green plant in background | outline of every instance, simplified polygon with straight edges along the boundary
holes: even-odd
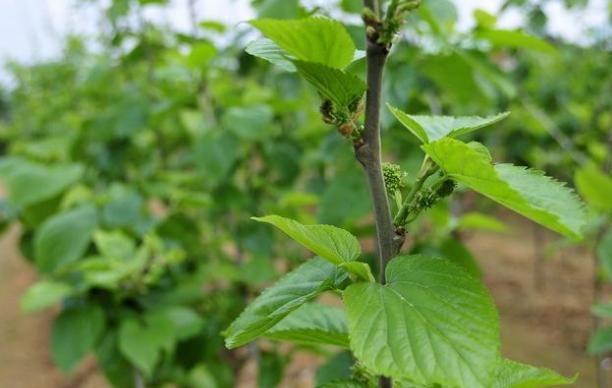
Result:
[[[612,316],[610,303],[606,301],[603,289],[605,283],[610,282],[612,274],[612,231],[611,224],[612,206],[610,202],[610,195],[612,195],[612,177],[592,162],[576,170],[575,177],[576,188],[585,200],[590,210],[591,219],[588,238],[584,244],[589,248],[594,260],[593,291],[593,305],[591,310],[594,315],[593,330],[587,349],[589,353],[597,357],[598,384],[604,387],[607,383],[607,372],[602,360],[612,349],[612,329],[607,322]]]
[[[313,194],[294,190],[294,183],[300,176],[302,165],[318,164],[319,152],[312,152],[302,161],[302,148],[316,145],[324,128],[316,115],[293,114],[293,107],[308,104],[313,98],[291,77],[278,77],[273,89],[259,86],[257,80],[269,74],[265,67],[236,55],[237,42],[231,41],[226,50],[216,41],[225,36],[223,24],[203,22],[191,36],[148,23],[130,24],[150,5],[145,1],[114,1],[104,9],[111,36],[101,35],[102,52],[92,53],[81,38],[68,39],[64,56],[56,62],[30,66],[11,65],[17,85],[9,92],[7,120],[0,124],[3,153],[0,163],[0,181],[8,194],[0,203],[1,224],[20,223],[20,249],[41,277],[25,294],[21,304],[26,311],[37,311],[60,304],[61,309],[52,326],[50,353],[54,362],[64,373],[72,373],[87,354],[94,353],[100,368],[115,387],[156,386],[171,383],[187,386],[231,386],[248,358],[260,359],[260,378],[273,386],[282,375],[283,359],[271,350],[249,355],[225,351],[220,331],[244,305],[246,300],[275,275],[273,235],[267,228],[241,221],[269,206],[297,216],[319,199]]]
[[[230,386],[249,360],[257,360],[260,387],[276,386],[292,353],[305,349],[330,358],[318,371],[317,386],[345,380],[362,386],[375,383],[377,374],[394,377],[396,386],[419,386],[421,381],[472,387],[494,378],[498,386],[538,386],[569,381],[549,371],[497,359],[497,319],[489,297],[480,283],[481,270],[461,240],[462,231],[478,229],[505,232],[507,226],[485,214],[486,200],[464,210],[463,192],[473,190],[573,239],[580,234],[581,210],[568,190],[532,170],[490,163],[495,158],[542,168],[567,181],[580,152],[602,166],[609,120],[604,52],[547,41],[521,31],[499,29],[495,16],[477,10],[475,28],[459,33],[455,7],[449,0],[390,1],[383,16],[372,7],[363,14],[366,27],[343,15],[364,13],[361,0],[342,0],[343,23],[318,17],[294,20],[314,14],[339,15],[335,4],[309,10],[296,0],[253,0],[260,19],[252,23],[267,36],[250,44],[245,51],[273,63],[244,55],[242,30],[226,31],[222,23],[192,20],[189,34],[150,23],[142,16],[147,7],[163,7],[166,1],[117,0],[101,5],[105,14],[100,53],[91,52],[85,39],[69,38],[64,56],[54,63],[11,67],[17,85],[0,102],[0,182],[8,192],[0,207],[0,226],[19,222],[21,251],[41,276],[21,302],[28,312],[62,305],[51,335],[53,361],[65,372],[73,371],[85,354],[95,352],[99,366],[115,386]],[[393,48],[383,81],[362,80],[367,48],[365,34],[378,62]],[[606,197],[593,188],[603,186],[589,169],[589,183],[575,183],[589,204]],[[381,258],[389,264],[376,265],[369,190],[375,199]],[[265,224],[274,224],[319,257],[303,263],[303,250],[276,234]],[[235,348],[260,337],[273,340],[245,351],[225,351],[220,331],[229,325],[226,344]],[[231,326],[231,319],[280,272],[288,273],[251,304]],[[362,97],[380,86],[387,106],[377,118],[376,96]],[[384,129],[384,164],[376,157],[378,121]],[[579,65],[581,77],[565,84],[554,81]],[[589,116],[588,101],[597,89],[597,108]],[[473,114],[512,110],[512,114],[477,117]],[[398,253],[407,234],[412,242],[409,251]],[[435,306],[450,303],[466,307],[460,311]],[[250,222],[249,215],[273,213],[285,216],[266,216]],[[544,30],[530,23],[529,31],[544,35]],[[294,342],[288,354],[279,341]],[[463,142],[469,135],[489,148],[474,142]],[[335,295],[346,297],[342,309]],[[359,165],[367,168],[368,185]],[[425,116],[452,113],[465,116]],[[382,336],[399,335],[397,342]],[[373,282],[386,273],[386,281]]]
[[[418,1],[393,1],[387,2],[385,14],[378,2],[364,1],[363,19],[365,23],[367,75],[365,82],[355,74],[353,62],[361,56],[343,25],[332,19],[319,17],[291,20],[258,19],[250,23],[266,37],[250,46],[249,52],[299,74],[318,91],[322,101],[323,120],[335,126],[353,148],[356,160],[364,167],[374,211],[379,277],[374,276],[370,265],[363,261],[359,241],[348,231],[331,225],[303,224],[292,219],[275,215],[253,218],[257,221],[272,224],[316,256],[290,272],[256,298],[224,332],[227,348],[235,348],[259,338],[281,339],[303,343],[333,345],[347,348],[356,359],[352,372],[322,386],[392,386],[537,387],[572,383],[574,379],[567,379],[550,371],[506,360],[499,353],[499,327],[496,309],[485,287],[459,260],[442,259],[423,254],[405,255],[401,253],[407,228],[421,212],[451,194],[459,183],[549,228],[572,238],[580,238],[584,220],[582,205],[572,191],[538,171],[507,164],[494,164],[487,148],[480,143],[463,141],[458,138],[502,120],[507,114],[486,117],[414,116],[390,106],[392,113],[420,142],[425,155],[414,179],[407,183],[401,169],[381,163],[380,113],[383,69],[393,41],[405,16],[417,6]],[[330,292],[342,296],[342,308],[317,303],[318,296]],[[388,190],[397,204],[393,218],[389,207]],[[365,91],[364,118],[361,122],[361,100]]]

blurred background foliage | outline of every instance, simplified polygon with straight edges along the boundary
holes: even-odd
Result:
[[[193,17],[187,33],[142,17],[146,7],[165,7],[166,0],[80,0],[85,5],[96,3],[103,11],[104,24],[95,38],[67,36],[61,58],[34,64],[7,63],[13,82],[0,93],[0,178],[6,194],[0,201],[0,225],[20,224],[19,248],[41,279],[21,299],[24,311],[35,311],[62,304],[51,331],[51,354],[57,368],[71,373],[86,354],[93,352],[101,369],[111,383],[117,387],[177,385],[195,387],[230,386],[248,359],[258,359],[259,387],[277,386],[290,356],[276,352],[276,344],[235,352],[225,351],[220,333],[252,297],[277,276],[298,264],[302,251],[267,228],[249,220],[249,216],[276,213],[306,221],[343,225],[361,237],[373,234],[365,179],[344,139],[320,120],[318,95],[295,75],[244,53],[244,48],[253,38],[253,32],[244,25],[237,27]],[[478,135],[498,159],[539,168],[564,181],[573,182],[575,171],[582,171],[581,191],[596,214],[590,246],[605,238],[610,199],[602,190],[608,181],[612,143],[612,85],[609,30],[594,31],[588,45],[572,44],[549,36],[544,1],[507,0],[497,16],[476,9],[474,28],[457,30],[459,1],[426,0],[418,12],[409,19],[395,46],[386,71],[385,94],[389,103],[413,114],[485,115],[511,110],[510,118]],[[492,216],[492,202],[459,199],[430,209],[416,224],[412,249],[447,255],[480,272],[469,250],[461,241],[461,232],[472,230],[506,231],[507,225]],[[363,48],[363,30],[359,16],[362,1],[344,0],[311,7],[294,0],[252,0],[252,5],[259,17],[296,18],[316,13],[343,19],[359,48]],[[384,111],[385,155],[414,175],[422,156],[417,143]],[[341,354],[320,369],[319,384],[346,373],[352,361]],[[510,30],[497,27],[497,20],[511,10],[526,15],[524,29]],[[585,7],[587,0],[562,1],[567,8]],[[611,247],[600,255],[604,269],[612,260]],[[361,74],[366,66],[361,60],[350,69]],[[330,349],[309,349],[317,354],[333,354]],[[594,281],[606,280],[605,272]]]

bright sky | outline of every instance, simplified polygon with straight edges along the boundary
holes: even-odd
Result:
[[[15,59],[21,62],[29,62],[53,57],[60,52],[62,37],[71,32],[91,33],[96,30],[96,11],[91,5],[75,10],[74,5],[78,0],[0,0],[0,64],[7,58]],[[592,0],[588,8],[577,17],[566,13],[558,0],[547,3],[546,10],[552,21],[552,33],[577,42],[585,36],[585,32],[590,26],[605,25],[607,14],[607,0]],[[197,0],[199,18],[221,20],[233,24],[253,17],[252,11],[248,5],[249,0],[214,1],[210,0]],[[466,28],[473,23],[472,13],[475,8],[481,8],[495,13],[503,0],[455,0],[460,2],[460,27]],[[171,0],[172,8],[165,13],[153,12],[147,16],[160,20],[168,21],[176,26],[189,26],[189,17],[187,11],[187,0]],[[521,24],[521,15],[510,14],[500,23],[508,28]],[[305,0],[311,3],[325,3],[332,0]],[[0,70],[0,81],[4,78]]]

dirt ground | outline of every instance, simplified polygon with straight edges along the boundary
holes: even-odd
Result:
[[[583,354],[592,323],[589,308],[592,297],[591,281],[593,270],[592,260],[588,254],[571,248],[540,261],[538,276],[534,275],[535,245],[542,246],[556,237],[520,218],[504,214],[503,219],[514,227],[512,234],[474,233],[463,237],[473,251],[484,269],[486,282],[500,310],[504,356],[517,360],[551,368],[568,375],[579,373],[580,377],[575,387],[596,388],[594,360]],[[107,386],[96,371],[92,360],[87,360],[74,377],[66,378],[55,371],[48,356],[48,333],[53,312],[29,315],[21,313],[19,309],[19,297],[36,278],[27,263],[20,258],[15,247],[18,230],[14,228],[0,239],[0,388],[94,388]],[[299,356],[289,369],[283,387],[309,387],[316,371],[316,360],[305,354]],[[254,386],[243,378],[240,387]]]

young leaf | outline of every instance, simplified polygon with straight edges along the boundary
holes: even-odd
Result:
[[[329,225],[305,225],[291,219],[275,215],[269,215],[262,217],[251,217],[256,221],[268,223],[274,225],[294,240],[321,257],[336,265],[356,260],[362,252],[357,238],[344,229]]]
[[[553,371],[545,368],[540,368],[516,362],[511,360],[503,359],[498,366],[493,388],[539,388],[551,386],[565,385],[572,384],[576,381],[576,377],[570,379],[560,375]]]
[[[348,331],[346,325],[346,318],[343,310],[338,308],[319,304],[306,304],[290,314],[265,333],[264,336],[271,339],[290,341],[302,344],[311,345],[327,344],[344,347],[348,347]]]
[[[54,197],[62,192],[72,184],[79,180],[83,172],[83,166],[75,164],[68,164],[53,166],[49,166],[34,162],[18,157],[0,159],[0,180],[7,188],[9,201],[19,207],[25,207],[45,201]]]
[[[593,164],[590,164],[577,170],[575,176],[575,182],[577,190],[589,205],[598,210],[606,212],[612,212],[612,177],[606,174]]]
[[[309,17],[309,18],[289,20],[261,19],[249,22],[292,57],[299,60],[323,64],[333,68],[342,69],[352,62],[355,54],[355,46],[345,27],[337,21],[320,17]]]
[[[239,316],[224,333],[226,348],[235,348],[254,340],[259,337],[284,318],[304,304],[314,299],[317,295],[337,287],[346,279],[345,273],[340,269],[320,258],[313,258],[286,275],[271,287],[263,291]]]
[[[78,260],[84,253],[90,242],[93,231],[96,227],[97,221],[96,209],[90,205],[84,205],[77,208],[55,215],[47,220],[36,233],[34,241],[34,249],[36,264],[42,272],[49,273],[59,270],[66,265]]]
[[[344,299],[347,310],[351,349],[365,367],[398,380],[408,379],[420,384],[471,387],[490,387],[497,362],[499,342],[499,329],[497,313],[490,296],[482,284],[475,278],[448,261],[419,255],[395,257],[386,268],[387,284],[383,286],[377,283],[358,283],[350,285],[344,292]]]
[[[73,292],[73,288],[69,284],[53,281],[44,281],[44,280],[36,283],[27,290],[21,300],[21,307],[24,311],[29,312],[37,311],[43,309],[60,302],[67,296]]]
[[[310,83],[317,89],[323,98],[331,100],[336,105],[342,107],[348,107],[359,101],[365,92],[366,86],[364,82],[358,77],[340,70],[319,63],[300,61],[293,62],[299,73]]]
[[[290,72],[297,72],[295,65],[291,61],[291,57],[286,54],[280,47],[271,40],[266,38],[261,38],[252,42],[246,47],[245,51],[254,56],[261,58]]]
[[[51,338],[51,353],[53,361],[63,372],[67,373],[71,372],[78,363],[95,345],[104,330],[105,324],[104,313],[101,308],[93,305],[88,306],[66,309],[57,317],[53,323]]]
[[[490,156],[484,147],[477,143],[467,144],[451,138],[443,138],[432,143],[421,146],[431,158],[453,179],[532,220],[560,233],[575,238],[580,238],[582,227],[586,221],[583,206],[575,194],[562,184],[544,175],[538,171],[507,164],[492,165]]]
[[[423,143],[426,144],[445,137],[457,137],[496,123],[509,116],[509,112],[502,113],[492,116],[487,117],[469,116],[462,117],[442,116],[427,116],[409,115],[395,107],[388,105],[388,107],[394,116],[415,136]]]
[[[596,355],[606,353],[612,351],[612,327],[605,327],[597,330],[591,337],[589,341],[587,349],[588,353]]]

